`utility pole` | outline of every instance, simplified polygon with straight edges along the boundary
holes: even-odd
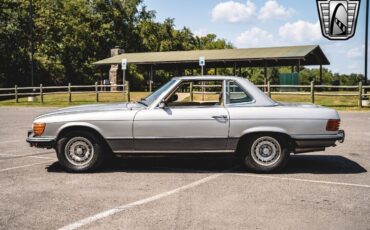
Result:
[[[30,35],[31,41],[31,59],[30,63],[31,77],[31,85],[33,88],[34,84],[34,31],[33,14],[33,1],[31,0],[29,0],[29,9],[30,25],[30,29],[31,37]]]

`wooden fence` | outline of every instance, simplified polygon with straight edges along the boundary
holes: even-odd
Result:
[[[95,93],[95,102],[99,102],[99,95],[105,93],[122,93],[123,99],[124,100],[130,101],[130,91],[129,82],[119,85],[99,85],[96,81],[95,85],[74,85],[68,84],[68,86],[48,86],[46,87],[41,84],[39,87],[18,87],[15,84],[14,88],[0,88],[0,99],[4,98],[13,98],[16,104],[18,103],[20,97],[31,96],[39,96],[40,103],[44,103],[44,96],[54,94],[68,94],[68,102],[72,102],[72,94],[91,93]],[[273,95],[305,95],[310,96],[312,103],[315,103],[315,96],[326,96],[330,97],[341,96],[352,96],[358,98],[358,105],[356,106],[362,107],[362,100],[365,96],[370,97],[369,93],[365,94],[365,90],[370,91],[370,86],[363,86],[361,81],[358,85],[351,86],[316,85],[312,81],[310,85],[271,85],[269,81],[266,85],[256,85],[260,88],[270,97]],[[115,91],[111,91],[111,87],[114,87]],[[334,92],[332,91],[342,91],[340,92]],[[285,90],[290,89],[290,92]],[[116,90],[121,89],[123,90]]]
[[[354,96],[358,98],[358,107],[362,108],[362,99],[365,97],[369,97],[370,95],[369,93],[365,93],[366,91],[370,91],[370,86],[363,86],[362,82],[359,82],[358,85],[350,86],[345,86],[323,85],[316,85],[313,80],[310,85],[271,85],[269,81],[266,85],[256,85],[261,89],[270,97],[275,94],[276,95],[309,95],[312,103],[315,103],[315,96],[326,96],[330,97],[341,96]],[[289,88],[290,89],[294,89],[297,91],[291,91],[287,92],[281,91],[275,91],[272,89],[281,89],[281,88],[285,89]],[[340,90],[345,91],[340,93],[334,93],[330,91],[338,91]]]
[[[97,81],[94,85],[73,85],[69,83],[67,86],[44,86],[41,84],[37,87],[19,87],[16,85],[12,88],[0,88],[0,100],[4,98],[14,98],[15,103],[19,103],[19,98],[22,97],[35,96],[39,96],[40,103],[44,103],[44,95],[61,94],[68,94],[68,102],[71,103],[72,101],[72,95],[74,94],[95,93],[95,102],[99,102],[99,95],[109,93],[122,93],[123,99],[124,100],[130,101],[130,91],[129,82],[126,81],[125,84],[115,85],[98,85]]]

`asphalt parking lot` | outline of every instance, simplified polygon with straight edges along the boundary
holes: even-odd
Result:
[[[25,140],[27,131],[30,127],[33,117],[50,109],[6,107],[0,107],[0,229],[164,229],[370,229],[370,112],[341,112],[342,128],[346,130],[346,142],[337,147],[322,152],[292,156],[285,173],[264,175],[250,173],[244,170],[236,159],[225,157],[211,157],[207,156],[172,158],[140,158],[120,159],[108,164],[99,172],[87,174],[70,174],[63,171],[57,161],[53,150],[29,148]]]

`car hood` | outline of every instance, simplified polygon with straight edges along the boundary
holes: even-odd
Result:
[[[53,116],[58,115],[74,114],[79,113],[104,112],[102,111],[114,111],[133,110],[137,110],[146,108],[143,105],[135,103],[114,103],[110,104],[105,104],[85,105],[68,107],[56,110],[46,113],[43,114],[37,117],[36,119]]]

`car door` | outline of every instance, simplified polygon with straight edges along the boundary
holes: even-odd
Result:
[[[199,95],[199,91],[195,91],[191,98],[187,97],[189,88],[196,88],[194,82],[192,82],[183,89],[181,87],[174,103],[168,103],[168,105],[162,108],[158,107],[151,109],[143,110],[138,112],[134,120],[133,130],[135,151],[175,151],[203,152],[219,150],[221,151],[226,149],[229,129],[229,116],[227,111],[221,103],[222,97],[217,95],[221,102],[207,101],[203,95]],[[198,102],[194,98],[204,98]],[[206,92],[205,87],[202,88],[203,92]],[[223,93],[221,88],[221,94],[217,94],[222,95]],[[224,83],[221,80],[221,85]],[[206,84],[204,81],[202,84]]]

